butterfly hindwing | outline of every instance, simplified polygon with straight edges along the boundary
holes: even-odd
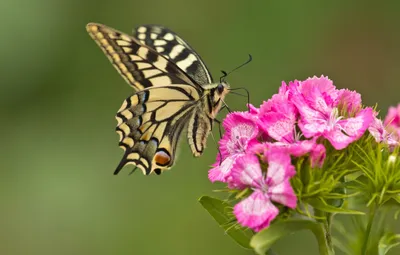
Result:
[[[172,63],[153,49],[140,43],[133,37],[116,30],[100,24],[92,23],[87,24],[87,30],[106,55],[123,78],[137,91],[143,90],[144,88],[174,84],[189,84],[193,85],[193,81],[181,70],[173,63]]]
[[[206,145],[207,138],[210,132],[212,127],[213,121],[208,115],[204,114],[204,110],[200,109],[194,112],[190,120],[188,127],[188,132],[187,136],[188,142],[190,146],[194,156],[198,157],[198,156],[202,155]]]
[[[153,172],[160,173],[173,165],[175,157],[177,144],[182,130],[186,126],[196,107],[196,104],[200,97],[199,91],[189,85],[173,85],[169,86],[152,87],[139,92],[125,100],[116,117],[119,124],[116,129],[120,136],[120,145],[125,151],[124,157],[115,171],[116,175],[125,164],[132,164],[140,168],[147,175]]]
[[[142,43],[154,49],[159,53],[173,62],[183,71],[200,85],[209,84],[213,83],[212,76],[201,58],[192,47],[175,33],[167,28],[156,25],[143,25],[134,29],[134,36]]]

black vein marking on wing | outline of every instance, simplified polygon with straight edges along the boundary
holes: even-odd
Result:
[[[212,77],[204,62],[194,49],[185,41],[174,32],[164,27],[156,25],[142,25],[133,30],[134,35],[139,41],[155,50],[173,62],[196,82],[200,85],[209,84],[213,83]]]
[[[153,86],[158,86],[174,84],[189,84],[197,87],[191,77],[187,75],[174,63],[169,60],[150,47],[143,45],[136,39],[126,34],[106,26],[99,24],[91,23],[87,25],[87,31],[100,47],[121,75],[128,83],[138,91]]]
[[[116,130],[120,135],[120,140],[119,145],[126,151],[114,174],[118,174],[122,167],[129,163],[133,164],[143,170],[146,175],[152,172],[160,173],[164,170],[172,166],[174,162],[176,149],[181,133],[192,115],[197,103],[198,96],[191,95],[198,92],[192,88],[190,93],[184,89],[184,86],[173,86],[155,87],[138,92],[126,100],[116,116],[119,123]],[[163,161],[157,161],[155,155],[161,155]],[[169,93],[169,96],[164,99],[160,96]],[[152,163],[155,162],[155,167]],[[187,88],[191,86],[186,85]],[[157,114],[163,111],[163,113]]]
[[[202,153],[204,151],[200,148],[198,148],[198,146],[196,142],[196,136],[198,129],[199,116],[196,114],[195,113],[194,118],[193,125],[192,130],[193,128],[192,133],[192,138],[194,142],[194,147],[198,153]]]
[[[195,157],[201,156],[205,148],[207,138],[212,129],[213,123],[213,119],[199,111],[195,111],[192,116],[189,123],[188,130],[188,142],[191,148],[193,153]]]

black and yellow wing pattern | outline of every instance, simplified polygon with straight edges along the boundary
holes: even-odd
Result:
[[[212,127],[213,121],[222,104],[224,96],[228,93],[229,85],[225,82],[213,84],[210,73],[199,56],[189,45],[173,32],[160,26],[138,26],[133,37],[101,24],[89,23],[86,30],[100,47],[123,78],[137,91],[124,101],[116,116],[118,123],[116,130],[120,137],[119,145],[126,151],[115,172],[116,175],[126,164],[131,164],[139,168],[147,175],[153,172],[160,174],[173,165],[176,157],[176,150],[180,135],[186,127],[188,131],[188,141],[194,155],[197,156],[201,155],[205,147],[207,137]]]
[[[212,84],[213,80],[211,75],[203,60],[201,58],[193,48],[176,34],[167,28],[159,26],[143,25],[134,29],[133,34],[141,43],[155,49],[157,52],[173,62],[199,85],[206,84]]]

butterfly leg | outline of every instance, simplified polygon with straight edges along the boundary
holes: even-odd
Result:
[[[214,120],[218,125],[219,132],[220,138],[221,140],[222,136],[221,121],[217,119],[214,119]]]
[[[228,113],[231,113],[232,112],[229,107],[225,104],[221,107],[221,110],[225,108],[226,110],[227,108]]]
[[[217,148],[219,155],[220,161],[219,165],[221,165],[222,161],[222,154],[219,148],[218,144],[215,139],[212,132],[211,131],[212,136]],[[221,140],[222,136],[221,121],[217,119],[214,119],[214,120],[218,125],[219,132],[220,138]]]
[[[216,141],[214,136],[212,132],[211,131],[212,140],[214,141],[215,145],[217,148],[219,156],[220,161],[219,165],[221,165],[222,161],[222,154],[219,148],[217,141]]]

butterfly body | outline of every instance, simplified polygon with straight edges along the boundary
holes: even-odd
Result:
[[[173,165],[176,157],[176,149],[181,134],[186,128],[188,142],[194,156],[201,156],[205,147],[207,138],[212,129],[215,118],[222,106],[225,95],[229,92],[229,86],[226,82],[214,83],[208,70],[198,54],[184,41],[169,29],[152,25],[141,26],[136,29],[134,37],[100,24],[88,23],[87,30],[90,35],[100,47],[123,78],[137,91],[124,101],[116,116],[118,122],[116,130],[120,137],[119,146],[125,150],[125,154],[114,173],[117,174],[126,164],[131,164],[139,168],[147,175],[153,172],[159,174]]]

